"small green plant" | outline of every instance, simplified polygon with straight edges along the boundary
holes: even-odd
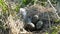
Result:
[[[59,23],[60,21],[60,19],[55,19],[54,21],[55,23]]]
[[[58,34],[59,29],[58,25],[56,28],[56,26],[52,26],[52,30],[51,34]]]
[[[5,14],[8,9],[7,5],[5,4],[4,0],[0,0],[0,7],[2,7],[3,14],[4,12]]]

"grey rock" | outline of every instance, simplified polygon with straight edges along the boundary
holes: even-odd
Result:
[[[35,29],[35,25],[32,23],[27,23],[25,26],[25,30],[27,31],[31,31]]]
[[[31,20],[35,25],[39,19],[39,15],[34,15]]]
[[[27,27],[28,26],[32,28],[34,28],[36,26],[32,23],[27,23]]]
[[[43,26],[43,22],[42,21],[38,21],[36,25],[36,28],[39,29]]]

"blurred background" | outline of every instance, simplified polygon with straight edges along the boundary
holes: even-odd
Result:
[[[58,18],[59,19],[54,19],[53,24],[49,24],[52,25],[48,30],[42,31],[42,30],[38,32],[39,31],[27,32],[26,29],[25,31],[23,27],[24,25],[23,21],[21,19],[21,15],[19,13],[20,8],[29,7],[34,5],[38,5],[37,4],[42,6],[43,7],[48,8],[50,10],[49,8],[51,7],[52,9],[54,7],[57,11],[56,13],[58,13],[59,18],[60,16],[60,0],[49,0],[49,1],[47,0],[0,0],[0,34],[60,34],[60,19]],[[49,2],[50,1],[52,5],[54,6],[52,7],[51,6],[49,3]],[[38,8],[38,7],[37,6],[37,8]],[[42,9],[43,11],[43,8]],[[31,9],[30,8],[30,10],[31,10]],[[45,11],[45,10],[44,9],[44,11]],[[18,16],[18,14],[19,14],[19,15]],[[46,26],[45,25],[45,27],[46,27]],[[37,32],[39,33],[36,33]]]

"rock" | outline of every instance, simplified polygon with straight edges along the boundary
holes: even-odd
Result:
[[[35,25],[32,23],[29,23],[25,24],[24,28],[25,26],[25,30],[29,31],[33,31],[35,29]]]
[[[36,28],[39,29],[43,26],[43,22],[42,21],[38,21],[36,25]]]
[[[39,15],[34,15],[31,20],[32,20],[32,23],[35,24],[37,23],[39,19]]]
[[[28,26],[34,28],[36,26],[32,23],[28,23],[27,27]]]

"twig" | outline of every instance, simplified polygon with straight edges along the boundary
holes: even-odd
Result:
[[[59,20],[60,18],[57,12],[56,11],[58,10],[55,9],[50,1],[51,0],[47,0],[51,6],[54,10],[54,12],[53,12],[57,17]]]
[[[48,12],[47,11],[48,16],[49,28],[48,32],[49,30],[49,34],[50,34],[51,30],[50,32],[51,27],[51,23],[50,20],[51,22],[50,18],[51,19]]]
[[[55,11],[57,11],[53,6],[51,2],[49,1],[51,0],[47,0],[51,6]]]

